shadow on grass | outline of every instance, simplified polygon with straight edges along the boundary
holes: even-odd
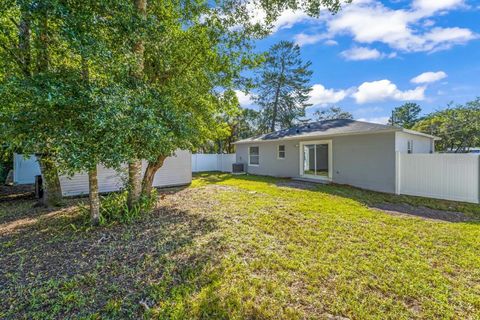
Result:
[[[0,234],[0,246],[2,253],[0,257],[0,297],[0,319],[31,318],[66,318],[75,317],[138,318],[159,301],[173,305],[179,297],[193,294],[209,281],[208,266],[214,265],[221,250],[222,239],[215,221],[201,214],[180,210],[172,206],[160,206],[156,211],[143,217],[131,224],[97,228],[88,230],[82,229],[84,219],[74,205],[69,210],[45,211],[32,223],[11,232]]]
[[[316,192],[319,192],[351,199],[366,206],[393,213],[399,213],[432,219],[454,222],[472,223],[476,224],[480,223],[480,205],[476,204],[420,197],[403,195],[397,195],[366,190],[346,185],[317,183],[290,179],[286,178],[277,178],[265,176],[249,175],[233,175],[215,172],[209,172],[196,175],[197,178],[208,184],[214,184],[232,179],[265,182],[273,184],[281,188],[285,187]]]

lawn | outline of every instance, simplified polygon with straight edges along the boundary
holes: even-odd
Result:
[[[130,224],[116,224],[93,229],[84,227],[85,213],[80,208],[87,199],[72,199],[60,210],[31,209],[34,200],[16,200],[0,203],[0,319],[54,319],[63,318],[106,319],[132,318],[185,319],[199,318],[208,319],[342,319],[480,319],[480,206],[476,205],[369,192],[345,186],[308,184],[273,178],[209,173],[197,176],[190,187],[163,192],[155,211]],[[461,218],[451,222],[383,211],[372,207],[391,209],[396,207],[439,212],[447,209]]]

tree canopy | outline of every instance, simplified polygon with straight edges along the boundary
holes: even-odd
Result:
[[[308,100],[311,89],[309,82],[313,71],[309,70],[311,62],[303,62],[300,53],[300,47],[292,42],[285,41],[281,41],[270,48],[266,55],[265,61],[260,68],[256,91],[255,100],[260,107],[262,112],[262,121],[264,128],[269,128],[271,132],[281,128],[289,127],[297,120],[305,115],[305,108],[309,106]]]
[[[344,110],[340,107],[334,106],[332,106],[327,109],[325,109],[317,110],[314,114],[315,119],[319,121],[325,120],[344,119],[353,119],[353,115],[349,112]]]
[[[419,119],[419,115],[422,109],[417,103],[408,102],[396,108],[392,111],[392,115],[389,120],[390,124],[399,126],[407,129],[411,129]]]
[[[446,109],[431,113],[414,125],[413,129],[422,132],[440,137],[442,139],[435,143],[436,149],[439,151],[462,152],[466,152],[471,148],[480,146],[480,97],[463,105],[449,105]]]
[[[178,149],[193,149],[215,139],[219,133],[231,127],[228,119],[235,117],[237,104],[233,89],[246,86],[241,72],[258,64],[260,58],[252,52],[252,40],[266,34],[277,16],[286,9],[302,10],[311,15],[318,15],[320,8],[337,11],[341,2],[336,0],[314,1],[253,1],[227,0],[218,2],[170,0],[163,1],[131,0],[114,0],[110,1],[80,0],[8,0],[0,3],[0,139],[7,142],[6,149],[27,154],[38,154],[42,162],[48,163],[52,178],[46,185],[58,184],[57,173],[72,174],[81,170],[89,171],[93,178],[97,164],[114,167],[144,159],[154,164],[151,172]],[[310,74],[305,65],[300,65],[290,86],[300,94],[291,96],[282,92],[287,99],[283,106],[303,105],[307,89],[300,88],[305,81],[302,77]],[[279,121],[284,124],[294,121],[297,111],[280,113]],[[255,22],[251,16],[257,8],[266,14],[262,21]],[[292,64],[298,63],[298,48],[290,44]]]

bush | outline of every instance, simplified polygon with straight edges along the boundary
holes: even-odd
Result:
[[[128,208],[127,203],[127,191],[123,191],[118,193],[111,193],[101,197],[100,214],[100,225],[108,225],[116,222],[125,223],[130,223],[136,219],[144,213],[148,213],[154,209],[158,196],[158,192],[155,188],[149,197],[142,197],[138,205],[131,209]],[[85,212],[85,217],[89,216],[89,207],[86,206],[81,209]],[[89,219],[86,219],[84,223],[89,224]]]
[[[148,197],[143,196],[138,205],[131,209],[128,208],[127,203],[127,196],[128,192],[124,191],[120,193],[114,193],[101,197],[100,220],[100,224],[103,225],[114,222],[129,223],[138,218],[141,214],[150,212],[154,208],[159,194],[155,188]]]

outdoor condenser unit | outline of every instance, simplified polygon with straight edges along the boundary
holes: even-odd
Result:
[[[235,174],[243,174],[245,173],[244,168],[244,164],[242,163],[233,163],[232,166],[232,173]]]

